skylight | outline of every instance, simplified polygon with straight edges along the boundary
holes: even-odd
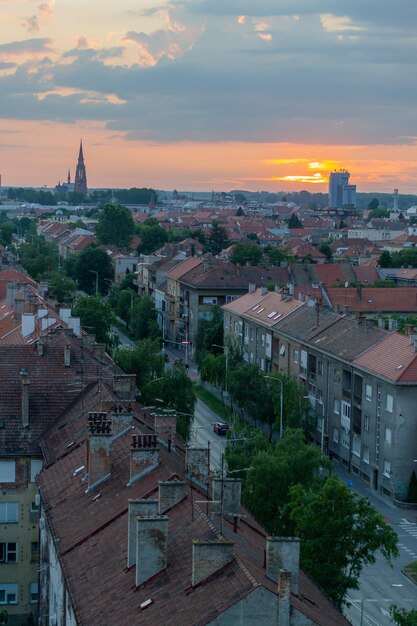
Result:
[[[266,317],[270,318],[274,317],[277,313],[276,311],[273,311]]]

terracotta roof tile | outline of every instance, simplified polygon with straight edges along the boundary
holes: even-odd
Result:
[[[397,333],[393,333],[380,343],[368,350],[354,361],[355,364],[369,371],[392,381],[401,382],[417,382],[417,353],[415,352],[414,345],[410,343],[409,337],[404,336]]]

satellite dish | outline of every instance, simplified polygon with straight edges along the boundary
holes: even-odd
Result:
[[[348,289],[349,283],[347,280],[344,285],[346,289],[347,287]]]
[[[307,302],[307,306],[311,308],[315,306],[315,301],[313,299],[309,299]]]

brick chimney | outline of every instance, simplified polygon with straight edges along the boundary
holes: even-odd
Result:
[[[208,448],[187,448],[186,455],[186,477],[199,487],[206,491],[209,480],[210,472],[210,453]]]
[[[19,291],[16,295],[15,297],[14,306],[14,316],[15,320],[21,320],[24,309],[24,307],[25,301],[23,292]]]
[[[21,391],[21,402],[22,422],[22,426],[25,428],[29,427],[30,422],[29,417],[29,394],[30,380],[28,376],[28,372],[26,368],[22,368],[20,371],[21,383],[22,388]]]
[[[113,406],[111,410],[112,414],[113,441],[123,435],[133,428],[133,418],[132,407],[131,403],[127,402],[118,403]]]
[[[187,494],[187,486],[185,481],[179,481],[174,480],[170,481],[159,481],[158,486],[158,513],[162,514],[183,500]]]
[[[129,567],[136,563],[137,524],[137,517],[150,517],[158,515],[158,501],[154,500],[129,500],[128,505],[128,538],[127,561],[127,567]]]
[[[284,570],[291,573],[291,592],[298,595],[299,562],[300,546],[300,539],[293,537],[267,537],[266,554],[266,574],[271,579],[278,582],[280,570]]]
[[[70,345],[66,345],[64,349],[64,366],[67,368],[69,368],[71,364],[71,350]]]
[[[278,615],[277,624],[280,626],[290,626],[291,606],[291,586],[292,576],[290,572],[281,569],[278,574]]]
[[[232,518],[240,515],[242,482],[241,479],[227,478],[224,479],[218,478],[213,479],[212,499],[215,503],[211,505],[214,512],[219,513],[223,512],[223,516]]]
[[[106,412],[90,412],[88,418],[89,437],[88,442],[88,455],[87,462],[88,484],[86,494],[110,477],[111,473],[111,467],[110,452],[112,437],[111,421],[108,417]]]
[[[92,346],[92,353],[94,357],[99,357],[104,356],[105,352],[105,344],[103,343],[94,343]]]
[[[225,566],[234,559],[233,550],[234,542],[227,540],[201,541],[193,539],[192,566],[192,586],[196,586],[211,575]]]
[[[12,281],[7,283],[7,290],[6,303],[8,307],[13,308],[15,300],[16,295],[19,289],[19,286],[14,282]]]
[[[154,431],[157,436],[159,443],[168,449],[168,451],[175,450],[177,417],[175,413],[171,412],[165,413],[154,413]]]
[[[136,587],[141,585],[167,567],[168,529],[168,517],[155,515],[147,517],[137,517],[136,569]]]
[[[159,448],[157,444],[157,439],[156,435],[140,435],[134,434],[132,437],[131,449],[130,468],[130,478],[128,486],[130,486],[142,477],[146,475],[159,465]]]
[[[113,378],[113,390],[117,395],[120,400],[134,401],[136,398],[136,375],[115,375]]]

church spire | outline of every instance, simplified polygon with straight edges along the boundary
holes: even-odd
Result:
[[[83,154],[82,139],[80,142],[78,161],[76,169],[74,187],[74,191],[82,194],[86,198],[88,194],[87,181],[86,171]]]

